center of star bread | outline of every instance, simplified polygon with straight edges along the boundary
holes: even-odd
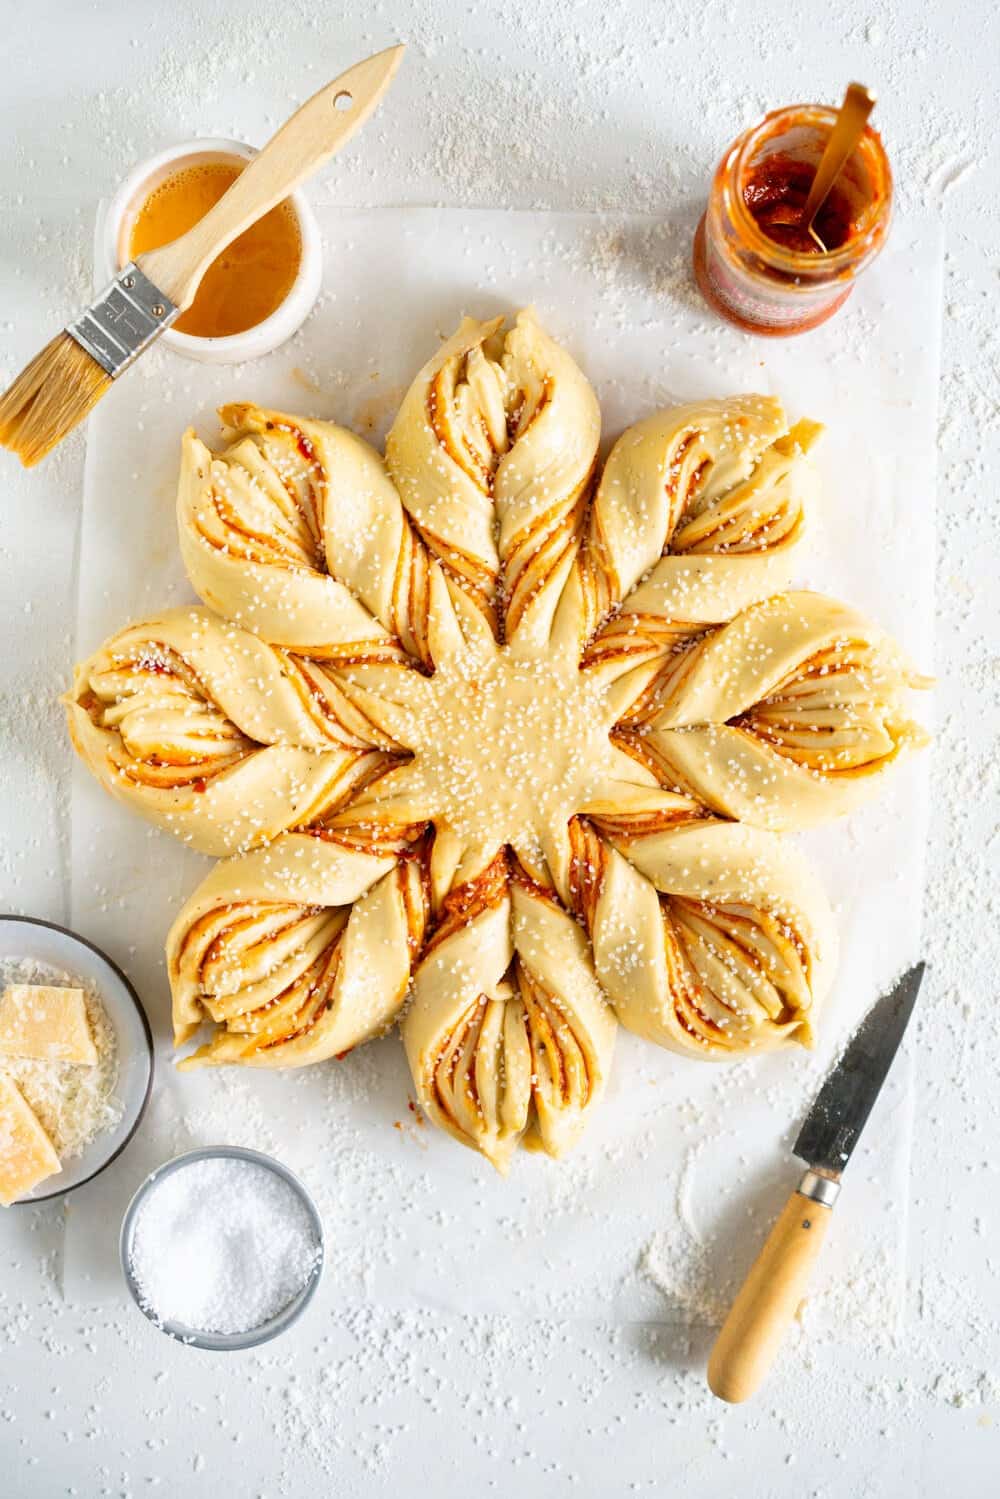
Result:
[[[546,828],[564,827],[571,816],[589,803],[613,774],[613,750],[608,735],[614,719],[604,692],[572,662],[564,666],[544,659],[519,659],[501,647],[488,656],[448,661],[435,672],[419,713],[414,715],[406,735],[414,757],[413,769],[439,826],[446,825],[464,842],[486,848],[508,843],[518,847],[537,846]]]

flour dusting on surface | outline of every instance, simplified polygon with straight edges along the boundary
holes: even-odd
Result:
[[[580,1316],[568,1265],[563,1296],[548,1305],[451,1314],[434,1305],[401,1307],[372,1299],[381,1268],[406,1263],[414,1220],[433,1225],[436,1256],[459,1266],[482,1247],[472,1225],[440,1208],[432,1149],[415,1144],[402,1069],[376,1047],[289,1086],[285,1103],[225,1078],[184,1101],[159,1090],[151,1105],[167,1152],[221,1137],[270,1149],[319,1102],[327,1173],[321,1206],[328,1226],[364,1194],[402,1229],[343,1247],[307,1321],[284,1341],[241,1359],[237,1401],[231,1363],[171,1345],[124,1303],[116,1276],[63,1293],[64,1212],[57,1204],[10,1213],[0,1253],[0,1445],[16,1473],[14,1494],[216,1495],[240,1472],[267,1499],[331,1492],[378,1494],[421,1483],[432,1493],[661,1494],[783,1499],[991,1493],[1000,1460],[1000,1323],[996,1305],[1000,1035],[996,1013],[1000,681],[995,612],[1000,445],[996,66],[989,7],[903,6],[872,0],[810,10],[799,29],[776,3],[681,5],[608,7],[475,1],[447,12],[432,0],[333,13],[318,0],[173,5],[170,47],[160,45],[163,6],[38,7],[6,30],[11,132],[2,173],[6,245],[0,316],[7,376],[88,299],[94,206],[142,156],[198,131],[262,141],[290,109],[340,68],[404,35],[411,47],[390,99],[309,193],[318,205],[440,204],[596,210],[604,222],[559,272],[570,292],[580,265],[598,268],[612,321],[624,316],[625,288],[655,276],[665,296],[689,305],[688,248],[712,169],[726,142],[766,108],[808,96],[834,100],[850,76],[874,85],[903,215],[925,209],[947,230],[942,384],[938,411],[937,738],[925,923],[930,971],[910,1035],[917,1104],[901,1331],[874,1328],[897,1280],[862,1259],[838,1286],[821,1272],[761,1401],[732,1410],[711,1399],[703,1379],[711,1329]],[[0,878],[7,908],[67,919],[69,754],[56,701],[71,664],[101,638],[73,641],[72,584],[84,445],[78,437],[27,477],[8,461],[0,595],[12,601],[2,671],[0,741],[8,806],[27,810],[27,833],[0,846]],[[506,1246],[526,1288],[602,1172],[639,1170],[672,1239],[681,1144],[668,1172],[641,1128],[632,1153],[567,1166],[537,1219],[513,1197]],[[155,353],[132,376],[149,392],[146,428],[195,408],[199,376]],[[395,1088],[398,1162],[378,1172],[357,1126],[388,1070]],[[333,354],[301,365],[311,388],[297,404],[351,422],[361,408]],[[670,1114],[684,1148],[703,1135],[728,1152],[734,1180],[747,1165],[721,1092],[704,1114]],[[153,494],[137,462],[127,495],[172,542],[174,476]],[[94,899],[128,969],[142,935],[123,924],[113,882],[99,875]],[[838,324],[846,349],[878,355],[878,320],[848,308]],[[119,1165],[122,1197],[148,1170],[142,1130]],[[332,279],[323,294],[342,327],[368,315]],[[780,1134],[809,1092],[806,1078],[794,1101],[763,1093]],[[486,255],[455,268],[464,293],[491,273]],[[261,366],[232,371],[232,390],[258,397]],[[698,1195],[693,1248],[711,1244],[713,1220]],[[116,1199],[98,1251],[113,1267]],[[643,372],[649,403],[668,394],[656,369]],[[139,830],[137,864],[153,866],[157,844]],[[832,1234],[847,1233],[849,1179]],[[653,1284],[648,1316],[661,1317],[664,1298]],[[611,1241],[619,1228],[611,1215],[598,1228]],[[53,86],[36,87],[41,56]],[[691,1186],[712,1164],[706,1149]]]

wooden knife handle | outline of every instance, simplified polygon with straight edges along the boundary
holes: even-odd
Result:
[[[786,1331],[797,1311],[828,1228],[832,1207],[793,1190],[735,1300],[716,1340],[708,1365],[708,1384],[717,1398],[738,1404],[753,1395],[768,1375]]]
[[[399,66],[404,49],[401,45],[366,59],[321,89],[301,106],[249,163],[220,200],[187,233],[171,243],[140,256],[137,263],[149,280],[179,308],[190,306],[205,271],[225,247],[305,181],[349,139],[375,109]]]

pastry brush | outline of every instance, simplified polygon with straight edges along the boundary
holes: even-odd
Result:
[[[16,452],[26,468],[35,465],[87,416],[111,385],[192,302],[203,276],[220,252],[308,178],[348,140],[376,108],[400,64],[404,48],[400,44],[356,64],[305,102],[240,174],[229,189],[199,222],[176,241],[145,253],[124,267],[82,315],[73,321],[35,357],[0,398],[0,444]]]

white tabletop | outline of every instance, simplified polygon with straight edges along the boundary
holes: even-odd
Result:
[[[905,1328],[893,1341],[856,1328],[817,1347],[800,1334],[764,1395],[748,1409],[727,1409],[708,1396],[702,1376],[708,1335],[649,1325],[541,1322],[351,1305],[240,1362],[151,1341],[143,1320],[64,1295],[60,1258],[64,1208],[57,1203],[0,1217],[0,1488],[8,1496],[181,1494],[291,1496],[396,1492],[612,1495],[660,1490],[681,1496],[884,1496],[994,1493],[1000,1460],[1000,1337],[996,1299],[998,1043],[995,973],[1000,946],[991,876],[997,857],[995,550],[1000,443],[995,107],[1000,68],[992,4],[890,8],[881,0],[805,10],[764,0],[733,6],[538,0],[450,6],[439,0],[388,0],[339,13],[317,0],[267,7],[254,0],[104,0],[99,8],[55,0],[16,11],[4,29],[1,305],[4,378],[88,298],[94,209],[135,159],[190,133],[235,135],[260,143],[294,103],[356,58],[402,37],[412,45],[388,109],[313,190],[325,199],[358,205],[398,202],[648,211],[693,216],[719,151],[742,125],[773,104],[836,96],[850,77],[873,85],[902,203],[942,214],[948,235],[940,438],[936,790],[926,948],[933,967],[914,1038],[918,1096]],[[57,703],[70,666],[82,448],[79,438],[30,476],[6,458],[0,582],[6,649],[0,657],[0,907],[60,921],[68,915],[68,748]]]

